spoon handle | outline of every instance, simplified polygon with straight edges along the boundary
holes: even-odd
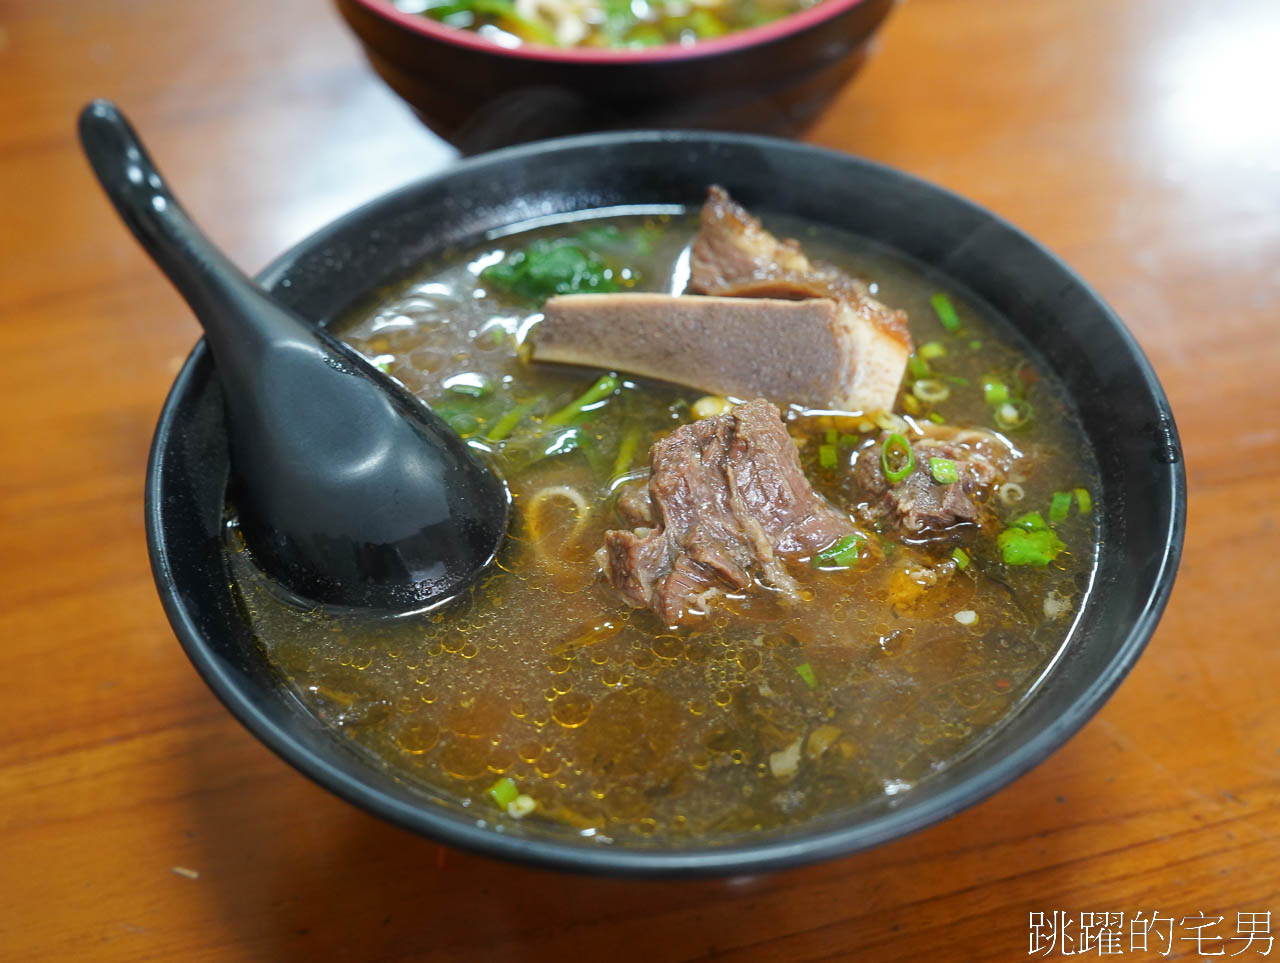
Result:
[[[273,305],[266,307],[271,298],[212,243],[174,197],[127,119],[113,102],[99,99],[87,104],[79,116],[78,129],[83,149],[106,194],[139,243],[187,301],[206,331],[216,359],[251,348],[245,341],[269,342],[300,338],[314,342],[317,331]]]

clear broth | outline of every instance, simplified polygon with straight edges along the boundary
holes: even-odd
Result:
[[[585,424],[596,458],[577,450],[525,465],[529,456],[481,441],[504,411],[530,402],[533,423],[578,396],[600,372],[522,362],[518,345],[537,316],[528,303],[488,288],[478,272],[530,238],[570,235],[591,222],[574,222],[493,239],[380,295],[336,328],[343,337],[428,402],[463,403],[446,385],[483,379],[495,388],[489,400],[474,402],[472,435],[505,474],[513,496],[513,526],[496,568],[449,608],[390,621],[364,621],[301,610],[281,601],[233,537],[228,555],[234,583],[267,657],[306,706],[373,759],[425,793],[500,824],[513,821],[485,792],[504,776],[538,805],[524,821],[610,841],[713,844],[835,813],[908,790],[971,749],[1015,708],[1059,651],[1090,584],[1096,551],[1095,519],[1077,509],[1056,527],[1069,551],[1046,569],[1004,567],[992,542],[963,542],[971,564],[922,591],[913,573],[948,560],[955,544],[885,537],[855,568],[837,573],[792,566],[811,599],[790,608],[768,593],[720,599],[692,626],[672,631],[649,612],[629,609],[599,577],[592,556],[606,529],[623,527],[613,510],[618,470],[642,471],[653,436],[688,421],[697,391],[633,379]],[[948,353],[933,364],[950,379],[950,398],[934,406],[950,425],[991,425],[981,379],[992,370],[1019,378],[1036,413],[1032,426],[1010,438],[1030,456],[1020,503],[1000,509],[1003,517],[1047,508],[1053,491],[1096,488],[1092,457],[1062,392],[973,301],[950,289],[964,329],[946,333],[929,304],[930,294],[950,287],[899,256],[861,239],[774,218],[766,225],[875,285],[876,297],[908,312],[915,344],[938,340]],[[858,513],[845,466],[879,434],[862,417],[838,419],[792,410],[787,415],[810,481],[836,504]],[[643,228],[653,248],[627,260],[635,290],[679,290],[696,217],[609,217],[625,231]],[[844,443],[836,471],[818,466],[818,446],[837,430]],[[630,464],[618,455],[626,437],[638,431],[641,441]],[[584,513],[565,493],[571,489],[588,505]],[[967,626],[954,617],[969,611],[978,618]]]

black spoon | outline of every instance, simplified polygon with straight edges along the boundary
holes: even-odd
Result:
[[[505,532],[509,500],[504,485],[480,462],[455,433],[421,402],[333,337],[278,303],[244,274],[204,236],[172,196],[125,117],[112,103],[99,100],[86,105],[78,119],[81,144],[98,178],[122,219],[194,311],[212,351],[225,405],[231,469],[230,495],[252,554],[265,571],[302,598],[329,605],[403,611],[436,603],[455,595],[492,561]]]

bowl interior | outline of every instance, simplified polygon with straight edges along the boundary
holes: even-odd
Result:
[[[701,203],[708,183],[719,183],[751,210],[787,214],[875,239],[948,276],[1014,330],[1068,389],[1097,457],[1102,487],[1095,500],[1103,534],[1094,585],[1055,664],[1021,707],[966,756],[909,791],[815,823],[728,845],[683,849],[608,846],[533,831],[500,831],[444,800],[434,801],[358,755],[302,707],[272,674],[236,607],[221,553],[221,526],[227,467],[218,384],[203,343],[189,357],[164,407],[154,440],[147,486],[148,535],[157,585],[179,640],[212,689],[254,734],[297,768],[350,801],[413,831],[487,853],[560,868],[635,875],[684,875],[759,871],[837,855],[892,839],[945,817],[1006,785],[1068,739],[1102,703],[1139,656],[1168,598],[1181,545],[1186,491],[1176,430],[1164,394],[1135,342],[1105,304],[1061,262],[1013,227],[952,194],[876,164],[794,143],[737,135],[632,132],[547,142],[486,155],[375,201],[307,239],[268,268],[260,280],[303,315],[328,323],[376,288],[403,277],[424,261],[515,224],[604,208]]]

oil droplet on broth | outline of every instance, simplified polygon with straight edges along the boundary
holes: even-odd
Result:
[[[396,733],[395,740],[402,750],[413,755],[421,755],[435,746],[439,739],[440,733],[439,727],[432,722],[424,720],[405,724]]]
[[[590,715],[593,705],[590,699],[580,694],[568,693],[558,697],[552,705],[552,718],[560,725],[566,728],[576,728],[584,724]]]

